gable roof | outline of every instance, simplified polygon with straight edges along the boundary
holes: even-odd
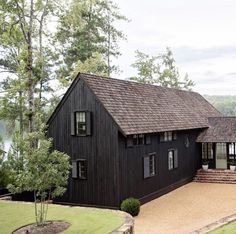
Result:
[[[236,117],[214,117],[208,119],[209,123],[209,128],[205,130],[201,133],[200,134],[197,139],[197,142],[236,142]]]
[[[212,117],[223,116],[199,94],[194,92],[179,90],[171,88],[160,87],[155,85],[142,84],[134,82],[96,76],[85,74],[79,74],[79,78],[83,79],[101,102],[125,135],[144,133],[161,132],[165,131],[191,129],[202,128],[208,127],[208,117]]]

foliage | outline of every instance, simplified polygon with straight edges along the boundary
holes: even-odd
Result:
[[[71,224],[69,228],[62,233],[64,234],[91,233],[95,234],[99,234],[110,233],[118,227],[124,222],[123,216],[109,210],[89,208],[75,207],[64,206],[60,205],[49,204],[48,219],[51,220],[62,220]],[[34,216],[32,215],[33,205],[34,204],[28,203],[0,201],[0,213],[1,233],[12,233],[16,229],[20,227],[34,222]]]
[[[226,116],[236,116],[236,96],[225,95],[219,96],[221,95],[204,95],[205,98],[218,110],[223,114]]]
[[[138,199],[132,198],[128,198],[124,200],[121,204],[121,210],[126,212],[132,215],[133,216],[137,216],[139,214],[140,208],[140,201]]]
[[[167,87],[190,90],[194,86],[194,82],[188,78],[187,73],[182,80],[180,77],[178,69],[175,65],[175,60],[174,60],[172,51],[168,48],[166,48],[166,53],[155,56],[151,56],[139,51],[136,51],[136,61],[131,66],[137,69],[138,75],[130,78],[130,79],[141,83],[150,84],[156,84],[165,87]]]
[[[50,44],[50,37],[48,31],[48,27],[51,17],[55,17],[60,5],[57,0],[33,0],[29,1],[23,0],[0,1],[0,23],[2,26],[0,30],[0,49],[1,53],[0,62],[0,72],[4,74],[5,79],[1,80],[0,85],[0,90],[3,95],[0,99],[0,118],[10,123],[12,129],[20,129],[21,133],[25,131],[31,132],[38,128],[38,124],[35,118],[36,112],[45,113],[44,107],[48,102],[48,94],[53,91],[50,84],[52,78],[55,55],[52,44]]]
[[[64,11],[64,14],[61,15],[55,40],[60,45],[59,58],[60,69],[58,71],[58,75],[61,80],[71,81],[74,77],[73,71],[77,74],[78,71],[100,75],[106,74],[108,77],[112,71],[117,71],[117,67],[111,64],[112,57],[116,57],[120,55],[118,44],[119,41],[125,39],[125,37],[123,33],[114,26],[117,21],[127,21],[126,17],[120,14],[118,6],[109,0],[83,0],[79,1],[73,0]]]
[[[5,125],[3,121],[0,120],[0,136],[4,136],[3,137],[5,136],[5,132],[6,128],[5,130]]]
[[[205,159],[202,160],[202,165],[208,165],[209,163],[209,161]]]
[[[65,191],[69,174],[69,156],[58,151],[51,151],[52,142],[45,137],[43,131],[38,132],[34,132],[24,135],[23,137],[19,134],[15,134],[12,147],[9,153],[10,175],[10,183],[7,188],[13,193],[20,193],[24,191],[29,191],[34,192],[35,202],[35,215],[37,224],[40,225],[46,221],[48,204],[46,200],[62,195]]]
[[[0,188],[6,188],[7,185],[9,181],[8,180],[8,168],[5,156],[6,156],[5,154],[3,141],[0,135]]]

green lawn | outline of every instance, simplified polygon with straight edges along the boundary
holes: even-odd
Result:
[[[89,208],[77,207],[71,207],[56,205],[49,205],[48,220],[63,220],[71,224],[69,228],[62,233],[65,234],[78,234],[82,233],[91,234],[91,233],[102,234],[109,233],[118,227],[123,223],[124,217],[112,211],[106,210]],[[35,222],[34,215],[34,208],[32,203],[23,203],[4,201],[0,201],[0,234],[10,234],[14,230],[21,226]]]
[[[209,234],[235,234],[236,232],[236,221],[233,221],[216,229],[210,232],[207,233]]]

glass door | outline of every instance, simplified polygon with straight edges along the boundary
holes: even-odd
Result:
[[[226,143],[216,143],[216,169],[227,169],[227,150]]]

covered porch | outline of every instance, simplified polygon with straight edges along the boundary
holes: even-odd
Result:
[[[228,142],[213,142],[207,143],[209,142],[203,142],[202,145],[201,157],[203,162],[206,161],[208,162],[209,168],[214,169],[229,169],[231,165],[235,165],[236,161],[236,143],[234,142],[226,143]]]
[[[213,117],[208,119],[209,123],[209,128],[205,129],[197,138],[197,142],[201,144],[201,157],[203,162],[208,162],[209,168],[214,169],[229,169],[231,165],[236,165],[236,117]]]

